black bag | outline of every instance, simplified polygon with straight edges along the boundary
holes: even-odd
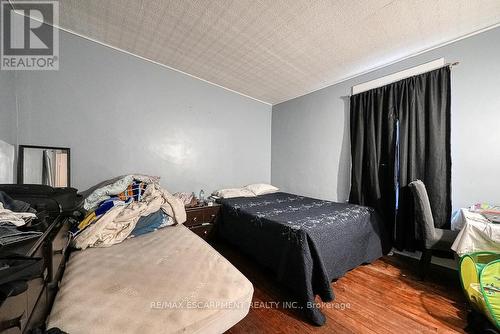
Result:
[[[0,258],[0,287],[4,287],[6,284],[18,281],[28,281],[37,277],[42,277],[44,269],[44,258],[30,257],[14,254],[13,254]]]
[[[66,215],[71,215],[77,210],[82,199],[82,197],[77,194],[77,190],[73,188],[54,188],[46,185],[28,184],[0,184],[0,191],[3,191],[16,200],[20,200],[29,203],[33,208],[39,212],[45,211],[52,216],[56,216],[61,214]]]

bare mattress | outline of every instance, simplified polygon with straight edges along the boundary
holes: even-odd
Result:
[[[73,253],[69,260],[47,324],[47,328],[57,328],[70,334],[83,333],[222,333],[244,318],[248,312],[253,293],[253,286],[234,266],[203,240],[182,225],[177,225],[125,241],[110,248],[96,248]]]

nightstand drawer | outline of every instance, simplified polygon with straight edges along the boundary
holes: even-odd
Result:
[[[206,206],[191,208],[186,209],[187,219],[184,225],[199,236],[208,241],[214,236],[217,223],[219,219],[220,215],[221,205],[215,205],[213,206]]]
[[[212,207],[207,207],[204,211],[203,213],[204,217],[204,223],[210,223],[215,224],[219,217],[220,209],[220,207],[219,206],[216,206]]]
[[[187,219],[184,225],[189,227],[190,226],[196,226],[200,225],[204,223],[204,215],[203,210],[191,210],[186,212],[187,214]]]
[[[190,228],[190,230],[205,240],[211,239],[210,238],[211,236],[213,231],[214,225],[212,224],[205,224],[207,225],[202,225]]]
[[[187,219],[184,225],[189,227],[196,226],[208,223],[215,223],[219,217],[220,207],[218,204],[213,206],[207,206],[192,208],[186,210]]]

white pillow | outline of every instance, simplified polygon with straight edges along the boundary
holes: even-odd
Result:
[[[245,188],[231,188],[229,189],[222,189],[214,192],[213,194],[216,196],[223,198],[245,197],[255,197],[255,194],[249,190]]]
[[[273,186],[269,184],[259,183],[261,184],[251,184],[246,186],[245,188],[247,189],[256,195],[256,196],[261,195],[273,193],[279,191],[279,188]]]

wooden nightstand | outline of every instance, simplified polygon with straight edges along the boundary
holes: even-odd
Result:
[[[187,219],[184,225],[192,231],[204,239],[204,240],[209,241],[214,237],[216,225],[220,217],[221,205],[217,204],[212,205],[214,206],[201,206],[190,208],[186,208]]]

